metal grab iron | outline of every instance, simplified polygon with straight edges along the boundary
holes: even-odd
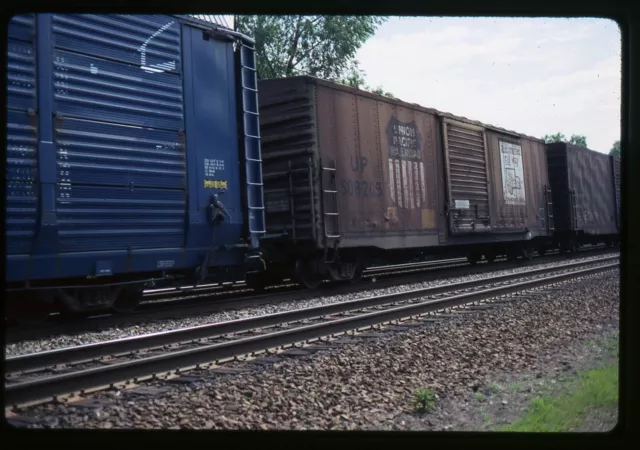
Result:
[[[219,199],[219,195],[223,195],[225,192],[221,192],[218,194],[213,194],[211,198],[211,202],[208,208],[209,212],[208,217],[209,222],[213,225],[217,225],[221,223],[224,219],[225,214],[231,223],[232,217],[226,209],[224,205]]]

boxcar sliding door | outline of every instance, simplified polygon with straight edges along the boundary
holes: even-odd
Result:
[[[443,134],[447,182],[447,213],[451,234],[459,234],[491,232],[488,183],[486,139],[484,128],[443,118]]]

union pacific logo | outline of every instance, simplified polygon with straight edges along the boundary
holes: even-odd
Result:
[[[392,117],[387,125],[388,153],[389,192],[392,203],[401,209],[412,209],[419,208],[426,204],[426,182],[425,178],[421,136],[415,123],[403,123]]]

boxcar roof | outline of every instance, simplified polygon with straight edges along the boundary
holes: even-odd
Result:
[[[244,34],[230,28],[222,16],[218,15],[195,15],[177,14],[173,16],[185,22],[210,30],[229,35],[240,39],[251,44],[255,43],[254,39]]]
[[[607,153],[600,152],[587,147],[584,147],[567,142],[553,142],[548,144],[550,148],[564,147],[568,150],[574,150],[587,152],[596,153],[604,157],[609,157],[611,156],[615,158],[617,157],[610,155]]]
[[[299,75],[301,76],[287,77],[286,79],[306,80],[310,83],[326,86],[335,89],[358,94],[378,100],[421,111],[458,121],[482,127],[494,131],[544,143],[543,139],[531,136],[511,130],[488,124],[475,120],[445,112],[439,111],[433,108],[425,107],[415,103],[411,103],[395,98],[391,98],[363,90],[308,75]],[[282,79],[265,79],[264,81],[276,81]]]

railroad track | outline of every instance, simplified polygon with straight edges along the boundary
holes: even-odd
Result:
[[[136,382],[166,376],[173,376],[207,365],[219,364],[242,355],[281,350],[299,344],[306,345],[322,338],[354,330],[359,331],[377,325],[383,325],[450,308],[473,304],[472,309],[482,307],[479,302],[490,302],[498,297],[615,269],[619,266],[619,255],[592,261],[570,262],[560,266],[536,269],[525,273],[509,274],[461,283],[414,290],[303,309],[111,341],[9,358],[5,360],[5,406],[46,401],[70,393],[84,394],[89,391],[117,387],[119,383]]]
[[[345,283],[330,285],[311,291],[300,289],[278,290],[269,293],[253,295],[221,296],[212,296],[202,292],[188,299],[144,303],[140,305],[137,310],[127,314],[107,314],[86,317],[85,320],[69,319],[63,316],[42,324],[27,326],[20,325],[6,328],[5,337],[7,345],[21,341],[45,339],[52,336],[101,331],[115,326],[120,327],[132,326],[154,321],[167,320],[205,315],[227,310],[305,300],[311,295],[318,297],[326,297],[387,288],[395,286],[429,281],[443,277],[466,276],[481,273],[544,264],[592,253],[596,255],[609,253],[610,249],[597,247],[585,249],[573,256],[549,254],[542,258],[535,258],[531,261],[508,262],[500,259],[493,264],[481,263],[472,267],[462,258],[372,268],[363,282],[355,284]],[[389,268],[404,270],[389,274]]]
[[[190,300],[196,300],[203,297],[210,299],[215,296],[242,294],[254,291],[243,281],[237,281],[218,284],[214,284],[145,290],[143,294],[143,305],[167,302]],[[379,279],[383,277],[391,277],[409,273],[470,266],[466,258],[460,257],[408,263],[393,265],[373,266],[363,270],[362,281],[366,282],[371,279]],[[278,293],[303,290],[297,283],[289,279],[284,279],[281,284],[269,286],[266,290]],[[587,252],[600,251],[608,247],[601,245],[581,247],[580,253]],[[550,250],[545,256],[559,255],[559,250]],[[507,262],[505,257],[496,258],[495,263]],[[478,265],[487,265],[487,261],[482,260]],[[538,252],[534,252],[536,257],[540,256]],[[323,284],[331,283],[328,279]]]
[[[255,301],[274,299],[281,295],[288,295],[297,293],[308,292],[296,283],[289,280],[284,280],[281,284],[270,286],[266,293],[256,294],[244,281],[204,285],[144,290],[141,304],[133,311],[129,313],[106,312],[79,314],[67,314],[56,311],[50,315],[49,321],[33,325],[27,325],[4,321],[12,332],[22,333],[26,330],[32,330],[45,329],[52,324],[60,322],[66,324],[76,322],[80,319],[92,320],[96,318],[132,316],[148,313],[152,311],[174,310],[186,309],[206,303],[213,303],[226,306],[244,300],[245,305]],[[368,268],[363,274],[362,281],[366,283],[372,279],[376,280],[418,272],[443,270],[461,266],[469,266],[465,258],[457,258],[431,261]],[[323,292],[343,288],[340,284],[327,287],[325,280],[325,286],[318,288],[315,292]]]
[[[143,305],[155,304],[163,302],[191,300],[203,297],[210,298],[220,295],[246,294],[248,292],[253,292],[253,289],[249,288],[244,281],[229,283],[217,284],[146,290],[143,294]],[[362,280],[367,280],[373,278],[383,277],[418,271],[457,267],[457,266],[468,265],[466,258],[452,258],[439,260],[372,267],[363,270]],[[285,279],[281,284],[270,286],[266,289],[275,293],[287,292],[294,290],[298,291],[302,290],[298,284],[289,279]]]

